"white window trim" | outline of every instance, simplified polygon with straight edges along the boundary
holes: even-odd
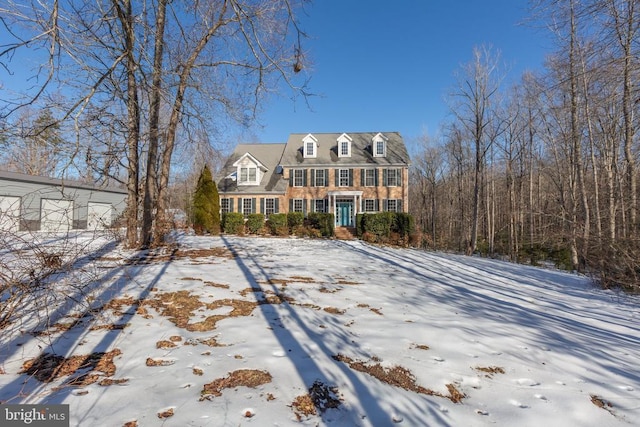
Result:
[[[243,215],[245,218],[252,213],[252,207],[253,209],[252,203],[253,205],[252,198],[242,198],[242,204],[241,211]],[[248,214],[245,210],[246,207],[245,204],[248,200],[249,205]]]
[[[293,172],[293,186],[296,187],[304,187],[304,175],[306,171],[303,169],[293,169],[292,174]],[[300,185],[297,184],[297,178],[298,180],[297,174],[299,173],[300,175]]]
[[[264,201],[264,207],[265,211],[264,213],[266,218],[268,218],[270,214],[274,214],[276,213],[275,208],[275,198],[265,198]],[[268,203],[271,202],[272,204],[271,208],[268,208]]]
[[[376,170],[372,168],[366,168],[368,169],[364,169],[364,182],[360,184],[365,187],[375,187],[376,185],[375,177],[376,175]],[[371,178],[372,182],[370,186],[367,183],[368,175],[367,177],[368,172],[372,174]]]
[[[349,187],[349,169],[338,169],[337,174],[338,172],[338,186],[341,187]],[[346,185],[343,185],[343,172],[346,172]]]
[[[293,200],[292,204],[293,202],[292,208],[293,212],[304,212],[304,199],[291,199]],[[298,210],[296,209],[296,205],[299,201],[300,206],[300,210]]]
[[[326,173],[326,169],[315,169],[314,176],[314,180],[313,185],[316,187],[321,187],[325,186],[325,182],[327,181]],[[322,176],[322,179],[319,183],[318,172],[321,172]]]
[[[259,183],[259,178],[258,180],[259,175],[258,166],[239,166],[238,174],[239,178],[238,181],[238,185],[255,185]],[[253,180],[250,179],[251,174],[250,171],[255,169],[255,179]],[[243,180],[242,171],[246,169],[247,175],[246,180]]]
[[[220,199],[220,207],[221,213],[226,213],[230,212],[230,198],[226,198],[226,197]],[[225,205],[226,203],[226,207]]]
[[[387,179],[386,186],[389,187],[396,187],[400,186],[400,182],[402,178],[401,176],[400,169],[392,168],[388,169],[387,170]],[[389,183],[391,173],[393,173],[395,178],[395,182],[393,185]]]
[[[376,204],[376,199],[364,199],[363,202],[363,211],[366,213],[372,212],[376,212],[375,206]],[[367,202],[369,202],[373,204],[372,209],[367,209]]]

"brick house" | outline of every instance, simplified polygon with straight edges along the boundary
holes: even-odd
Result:
[[[291,134],[286,144],[239,144],[227,161],[217,184],[220,195],[222,212],[261,213],[267,216],[273,213],[304,212],[322,212],[335,213],[335,226],[354,227],[356,213],[389,211],[408,212],[408,171],[410,159],[402,137],[396,132],[381,133],[341,133]]]

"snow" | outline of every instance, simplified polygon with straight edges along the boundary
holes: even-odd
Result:
[[[497,425],[540,426],[632,426],[640,415],[640,344],[639,331],[640,307],[638,297],[598,289],[580,275],[479,258],[377,246],[358,241],[222,236],[200,237],[183,234],[175,237],[180,251],[212,249],[192,256],[149,258],[144,262],[126,262],[137,254],[115,246],[108,238],[92,240],[101,257],[89,257],[95,277],[88,298],[94,308],[130,297],[120,308],[85,313],[80,306],[51,307],[48,333],[35,335],[23,332],[30,319],[23,319],[22,329],[5,331],[0,339],[0,401],[7,403],[69,403],[72,426],[252,426],[474,426]],[[116,350],[113,375],[94,370],[103,379],[122,380],[111,385],[90,384],[74,387],[64,375],[46,383],[23,371],[23,363],[44,351],[67,357]],[[253,387],[232,384],[215,395],[202,390],[216,380],[229,381],[233,371],[269,373],[270,379]],[[357,364],[388,373],[398,366],[411,373],[413,385],[385,382],[357,368]],[[315,415],[304,414],[296,399],[312,392],[320,390]],[[66,332],[52,327],[79,311],[86,315]],[[159,301],[182,290],[183,299]],[[465,395],[455,404],[450,387]]]

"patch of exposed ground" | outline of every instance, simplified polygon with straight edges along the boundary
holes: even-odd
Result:
[[[394,366],[390,368],[383,367],[379,362],[379,358],[372,358],[373,363],[356,360],[344,355],[339,354],[331,357],[335,360],[345,363],[352,369],[356,371],[365,373],[389,385],[418,393],[427,395],[447,398],[455,403],[459,403],[466,395],[457,390],[456,385],[450,384],[446,385],[450,395],[444,395],[444,394],[424,387],[417,384],[415,376],[406,368],[399,366]]]
[[[154,359],[149,357],[148,359],[147,357],[145,364],[150,367],[165,366],[173,365],[175,362],[175,360],[169,359]]]
[[[214,397],[218,397],[222,395],[222,389],[234,388],[242,386],[251,388],[255,388],[261,385],[269,383],[272,381],[272,377],[270,373],[266,371],[245,369],[231,372],[227,377],[216,379],[209,383],[205,384],[201,392],[201,396],[200,400],[208,399],[209,400]]]
[[[188,258],[192,260],[196,260],[201,258],[212,257],[231,259],[236,257],[229,249],[222,247],[214,247],[206,249],[181,249],[175,245],[155,249],[145,254],[136,256],[126,260],[126,263],[132,265],[140,265],[165,262],[177,259],[181,259]]]
[[[369,305],[364,303],[361,303],[356,306],[359,308],[367,308],[371,311],[381,316],[383,315],[381,311],[381,309],[375,308],[370,307]]]
[[[487,378],[491,378],[496,374],[504,374],[505,370],[501,367],[495,366],[491,366],[487,367],[476,367],[474,368],[476,371],[483,372]]]
[[[308,393],[295,398],[291,406],[294,411],[298,421],[302,421],[306,417],[317,415],[318,411],[322,413],[331,408],[338,408],[342,403],[342,399],[339,395],[337,387],[330,387],[318,380],[317,379],[308,390]]]
[[[325,307],[323,310],[328,313],[336,315],[341,315],[347,312],[346,311],[346,310],[333,307]]]
[[[336,282],[337,284],[342,285],[358,285],[362,284],[361,282],[357,282],[345,279],[346,278],[336,277],[335,276]]]
[[[616,415],[613,410],[613,406],[614,407],[612,403],[599,396],[593,394],[591,395],[590,396],[591,402],[596,406],[607,411],[613,415],[613,416],[617,416]]]
[[[193,332],[196,331],[209,331],[215,329],[217,322],[223,319],[231,317],[249,316],[258,305],[263,304],[282,304],[287,299],[284,295],[271,292],[265,292],[265,296],[258,301],[250,301],[235,299],[226,299],[216,300],[210,303],[203,303],[198,296],[184,290],[174,292],[157,294],[154,298],[146,301],[146,304],[153,307],[162,315],[169,318],[169,320],[177,326]],[[209,310],[215,310],[224,307],[230,307],[231,311],[227,314],[219,314],[208,316],[203,320],[198,322],[190,323],[190,321],[196,311],[205,308]],[[255,288],[249,288],[241,293],[244,295],[249,292],[256,292]]]
[[[174,414],[174,408],[169,408],[167,409],[157,413],[158,418],[163,419],[169,418],[173,416]]]
[[[412,349],[416,348],[417,349],[424,350],[428,350],[431,348],[427,345],[419,344],[412,344],[411,347]]]
[[[312,277],[298,276],[292,276],[288,279],[293,282],[312,283],[318,283],[316,279]]]
[[[116,369],[113,359],[122,353],[119,349],[115,349],[109,352],[98,352],[87,355],[78,355],[67,358],[62,356],[49,353],[45,353],[40,355],[36,358],[28,360],[23,363],[21,373],[32,376],[42,382],[48,383],[53,381],[58,378],[66,376],[70,377],[65,384],[75,386],[84,386],[95,383],[104,377],[111,377],[115,375]],[[107,381],[102,385],[109,385]],[[117,380],[123,382],[127,380]]]
[[[285,295],[282,291],[278,292],[269,289],[265,290],[261,288],[257,287],[251,287],[243,289],[239,292],[241,296],[245,297],[249,294],[253,293],[258,301],[259,303],[276,304],[280,304],[286,301],[292,304],[296,301],[293,298]]]
[[[222,284],[210,281],[204,281],[204,285],[207,286],[219,288],[224,289],[228,289],[231,287],[227,284]]]

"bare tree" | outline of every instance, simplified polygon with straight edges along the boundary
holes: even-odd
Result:
[[[103,155],[94,157],[95,150],[83,148],[78,135],[74,157],[84,152],[97,170],[107,171],[118,164],[108,152],[126,152],[128,177],[127,241],[130,246],[162,243],[167,190],[171,176],[172,156],[190,122],[198,122],[204,127],[229,117],[243,124],[250,123],[261,102],[271,91],[284,88],[306,96],[305,81],[297,85],[293,76],[303,68],[302,37],[297,15],[306,0],[240,0],[132,2],[128,0],[94,0],[81,5],[60,2],[23,4],[10,0],[0,2],[1,25],[8,29],[13,38],[0,52],[0,66],[10,69],[11,56],[26,49],[35,49],[43,60],[40,72],[45,78],[34,90],[8,103],[11,107],[3,112],[4,117],[25,105],[52,102],[48,97],[53,82],[65,92],[63,121],[71,118],[79,135],[83,132],[79,123],[91,123],[85,116],[99,111],[114,119],[114,128],[120,127],[123,149],[102,150]],[[139,189],[144,188],[141,235],[137,242]],[[99,168],[98,159],[110,162]]]
[[[472,143],[475,158],[474,163],[474,182],[471,231],[470,240],[466,251],[469,255],[476,250],[477,246],[481,187],[487,152],[491,145],[487,138],[487,128],[494,119],[491,102],[498,92],[503,77],[499,70],[500,55],[498,51],[495,55],[489,47],[474,48],[472,61],[463,67],[462,73],[458,79],[458,86],[454,94],[457,101],[453,111],[457,119],[469,135]]]

